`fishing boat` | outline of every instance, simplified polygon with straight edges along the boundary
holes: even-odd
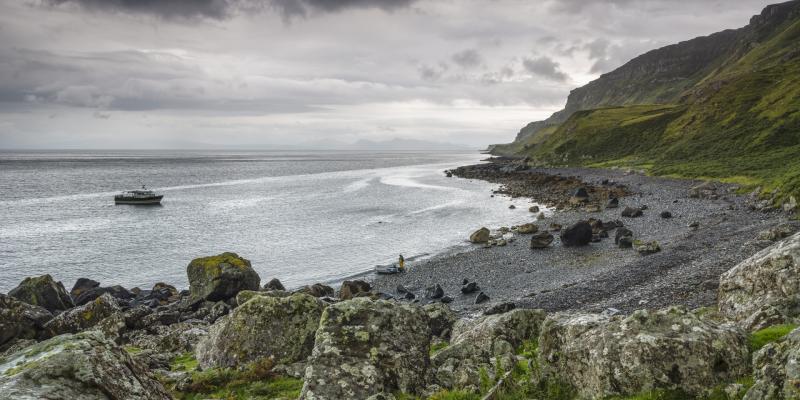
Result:
[[[379,265],[375,266],[375,272],[378,274],[395,274],[400,272],[400,270],[396,264],[389,264],[387,265]]]
[[[137,190],[126,191],[114,196],[115,204],[149,205],[159,205],[164,195],[149,190],[143,185],[141,189]]]

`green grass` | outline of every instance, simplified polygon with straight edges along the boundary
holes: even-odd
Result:
[[[749,344],[750,350],[754,352],[760,349],[769,343],[777,341],[785,336],[797,327],[796,325],[786,324],[788,325],[778,325],[765,328],[750,334],[749,339]]]
[[[440,341],[442,342],[437,342],[432,344],[429,351],[429,355],[432,356],[437,352],[449,346],[449,342],[445,341]]]
[[[449,391],[445,390],[433,394],[428,400],[477,400],[482,399],[480,395],[472,393],[465,391],[453,390],[455,391]]]

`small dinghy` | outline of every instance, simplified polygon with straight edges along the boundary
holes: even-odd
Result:
[[[388,265],[377,265],[375,268],[375,272],[378,274],[395,274],[401,272],[396,264],[390,264]]]

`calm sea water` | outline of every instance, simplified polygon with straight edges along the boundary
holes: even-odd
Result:
[[[376,264],[391,262],[401,253],[408,256],[432,254],[454,246],[463,246],[469,233],[481,225],[498,226],[531,221],[527,200],[516,200],[517,210],[510,210],[508,199],[490,197],[491,183],[444,177],[442,170],[479,161],[481,154],[317,152],[0,152],[0,292],[7,292],[25,277],[49,273],[70,288],[78,277],[89,277],[107,285],[148,288],[160,280],[186,288],[185,266],[195,257],[233,251],[250,260],[264,282],[276,276],[288,286],[334,280],[371,269]],[[161,207],[114,205],[112,195],[121,190],[136,188],[144,184],[165,194]]]

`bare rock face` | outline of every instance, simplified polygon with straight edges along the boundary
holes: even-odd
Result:
[[[770,325],[791,322],[800,316],[800,234],[796,234],[762,250],[723,274],[720,279],[718,302],[720,312],[746,329],[757,330]]]
[[[210,301],[220,301],[235,297],[238,292],[244,290],[259,290],[260,284],[260,277],[252,268],[249,260],[240,257],[234,253],[223,253],[219,255],[194,259],[187,267],[187,273],[192,297],[196,299],[204,299]]]
[[[754,384],[745,395],[744,400],[779,400],[800,398],[800,387],[795,383],[800,381],[800,371],[797,367],[800,362],[800,329],[796,329],[776,343],[769,343],[753,355]]]
[[[294,294],[287,297],[255,296],[238,307],[230,314],[220,319],[210,327],[208,336],[204,338],[197,344],[196,357],[203,367],[233,367],[265,357],[270,357],[279,363],[290,363],[304,360],[310,355],[314,342],[314,337],[324,305],[321,301],[306,294]]]
[[[0,294],[0,350],[8,344],[17,339],[36,339],[44,330],[44,326],[46,322],[53,318],[52,314],[46,309],[23,302],[2,294]]]
[[[59,336],[26,348],[0,360],[0,400],[34,400],[38,399],[67,400],[106,400],[110,399],[123,400],[164,400],[172,398],[164,387],[123,349],[107,339],[99,332],[90,331],[74,335],[68,334]]]
[[[749,356],[747,336],[743,330],[730,324],[721,324],[703,319],[692,313],[679,308],[672,308],[655,312],[637,311],[627,317],[598,314],[555,314],[547,318],[543,325],[539,343],[544,378],[572,385],[582,398],[602,399],[611,396],[629,396],[656,389],[681,390],[691,396],[701,395],[710,387],[734,380],[749,373]]]
[[[499,362],[505,371],[512,370],[516,362],[516,349],[527,340],[534,340],[538,337],[542,323],[546,315],[542,310],[516,309],[503,314],[486,316],[473,321],[460,320],[454,325],[450,345],[434,354],[431,360],[436,384],[446,388],[473,388],[480,380],[480,370],[482,369],[493,374],[496,369],[491,364]]]
[[[314,347],[305,375],[305,383],[299,398],[305,400],[364,399],[376,394],[401,392],[411,394],[420,394],[425,388],[429,366],[430,335],[428,318],[424,310],[420,307],[381,300],[373,300],[362,297],[329,305],[323,312]]]
[[[96,325],[105,318],[117,313],[121,313],[121,310],[115,298],[107,293],[84,305],[66,311],[58,315],[47,323],[44,327],[50,335],[54,336],[66,333],[77,333],[90,328]]]
[[[66,310],[74,306],[73,301],[61,282],[57,282],[49,275],[41,275],[43,276],[25,278],[17,287],[9,291],[8,295],[26,303],[42,307],[51,312],[54,312]]]

